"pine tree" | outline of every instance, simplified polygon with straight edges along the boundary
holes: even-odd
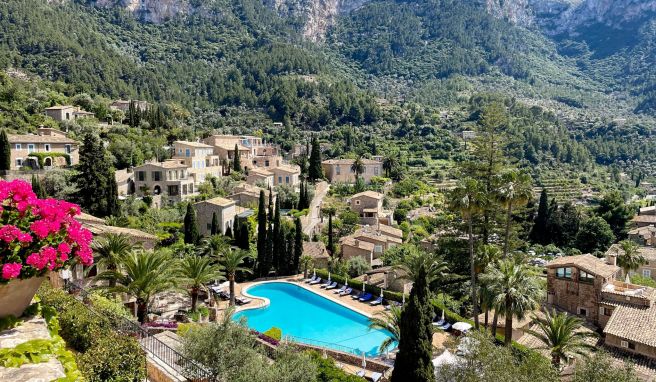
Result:
[[[321,155],[320,146],[318,141],[315,136],[312,140],[312,147],[310,156],[308,173],[308,177],[310,181],[314,182],[318,180],[323,179],[324,175],[321,163],[322,162]]]
[[[76,182],[80,189],[79,195],[80,203],[83,209],[94,216],[104,217],[108,215],[108,175],[110,171],[104,148],[98,136],[92,133],[87,133],[84,138],[82,146],[80,150],[80,161],[78,167],[78,174],[76,177]]]
[[[106,202],[107,208],[106,215],[111,216],[116,216],[120,215],[120,208],[118,198],[118,187],[115,176],[115,170],[109,167],[107,177],[107,189]]]
[[[11,166],[11,157],[10,144],[6,132],[3,128],[0,132],[0,171],[5,171],[10,170]]]
[[[198,229],[196,214],[195,210],[192,204],[188,202],[186,213],[184,219],[184,242],[188,244],[195,244],[199,242],[200,236]]]
[[[233,170],[237,172],[241,172],[242,170],[240,159],[238,144],[235,144],[234,155],[233,166]]]
[[[250,233],[249,226],[247,222],[243,222],[239,228],[239,232],[237,236],[237,243],[238,247],[244,250],[249,250],[250,248]]]
[[[300,218],[296,218],[295,225],[294,251],[293,261],[292,266],[291,273],[294,274],[298,273],[299,269],[299,265],[300,259],[303,253],[303,232],[302,223]]]
[[[216,213],[217,212],[213,212],[212,217],[210,233],[212,236],[217,234],[219,230],[218,225],[219,225],[218,220]]]
[[[44,187],[42,183],[38,177],[36,175],[32,175],[31,182],[33,192],[34,192],[39,199],[43,199],[47,198],[47,195]]]
[[[422,265],[416,275],[407,306],[403,310],[399,326],[400,336],[398,351],[391,379],[392,382],[426,382],[435,381],[434,368],[431,360],[432,354],[432,338],[433,334],[432,323],[432,310],[429,298],[426,269]]]
[[[537,214],[534,225],[530,234],[531,240],[537,243],[542,244],[548,244],[548,231],[547,233],[549,218],[549,208],[548,193],[544,187],[540,196]]]
[[[263,189],[260,192],[258,210],[258,227],[257,250],[258,273],[261,278],[267,275],[269,270],[268,267],[266,247],[267,237],[267,218],[265,202],[265,194]]]

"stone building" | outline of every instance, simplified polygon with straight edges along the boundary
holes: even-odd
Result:
[[[374,261],[374,251],[375,245],[369,242],[364,241],[356,239],[350,236],[347,236],[340,239],[340,244],[342,256],[343,260],[348,260],[354,257],[361,257],[365,260],[370,264]]]
[[[355,183],[356,180],[355,173],[351,168],[354,162],[354,159],[331,159],[322,161],[322,168],[327,179],[332,183]],[[382,161],[367,159],[362,159],[364,167],[364,171],[359,177],[364,180],[365,183],[369,183],[373,177],[383,176],[384,174]]]
[[[216,214],[218,222],[218,227],[221,234],[225,234],[226,230],[230,228],[234,235],[235,220],[236,216],[242,211],[238,209],[234,200],[227,199],[220,197],[216,197],[211,199],[195,203],[194,206],[197,215],[197,219],[199,226],[199,232],[204,236],[209,236],[211,232],[211,227],[213,215]]]
[[[361,224],[367,225],[376,226],[380,223],[387,224],[392,224],[392,216],[390,212],[384,211],[383,204],[384,195],[373,191],[365,191],[352,196],[349,202],[351,210],[359,215]]]
[[[283,164],[274,168],[269,168],[269,171],[273,173],[274,185],[276,186],[281,185],[285,185],[290,186],[296,188],[300,183],[300,167],[293,165],[289,165]]]
[[[264,168],[252,168],[247,171],[246,182],[252,185],[256,185],[260,184],[268,187],[274,187],[274,173]]]
[[[71,138],[68,138],[66,134],[56,129],[42,127],[37,129],[37,134],[8,134],[8,139],[10,144],[11,164],[10,170],[18,170],[25,166],[34,169],[44,168],[49,169],[59,167],[73,166],[79,164],[79,143]],[[39,158],[36,156],[42,156],[42,161],[43,167],[39,165]]]
[[[656,359],[656,289],[619,281],[620,268],[616,264],[616,256],[610,252],[605,259],[599,259],[590,254],[558,258],[547,265],[547,302],[572,314],[577,315],[601,328],[604,335],[605,345],[627,353],[634,354]]]
[[[56,106],[50,107],[45,109],[45,115],[50,117],[59,122],[75,120],[79,118],[83,118],[94,117],[94,113],[89,112],[85,111],[78,107],[74,106],[66,105],[61,106]]]
[[[318,268],[328,268],[330,256],[324,243],[322,242],[311,242],[303,241],[303,255],[309,255],[313,260],[313,267]]]
[[[185,200],[197,194],[194,184],[194,178],[189,175],[187,165],[179,160],[172,159],[161,162],[156,162],[146,163],[134,169],[134,177],[135,191],[137,196],[166,196],[171,203]]]

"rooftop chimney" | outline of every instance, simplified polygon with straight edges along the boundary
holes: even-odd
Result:
[[[606,259],[607,264],[616,266],[617,264],[617,255],[615,254],[607,254]]]

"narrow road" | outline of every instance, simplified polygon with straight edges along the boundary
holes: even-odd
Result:
[[[316,183],[314,196],[310,204],[309,211],[308,215],[303,220],[303,230],[306,235],[311,236],[316,226],[320,220],[320,209],[324,198],[327,194],[330,188],[330,184],[324,181]]]

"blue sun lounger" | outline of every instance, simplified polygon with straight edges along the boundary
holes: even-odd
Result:
[[[348,288],[346,287],[348,286],[344,285],[339,289],[336,289],[332,292],[338,294],[342,292]]]
[[[375,300],[369,303],[373,306],[381,304],[383,300],[383,297],[381,296],[379,297]]]
[[[352,288],[348,288],[338,294],[341,296],[349,295],[352,291]]]
[[[322,281],[321,278],[319,278],[315,279],[316,280],[310,282],[309,284],[311,285],[315,285],[320,283]]]
[[[338,284],[337,282],[333,282],[333,283],[325,287],[326,290],[330,290],[336,288]]]
[[[374,296],[370,293],[366,293],[365,295],[360,298],[359,299],[360,302],[366,302],[370,301],[373,297]]]

